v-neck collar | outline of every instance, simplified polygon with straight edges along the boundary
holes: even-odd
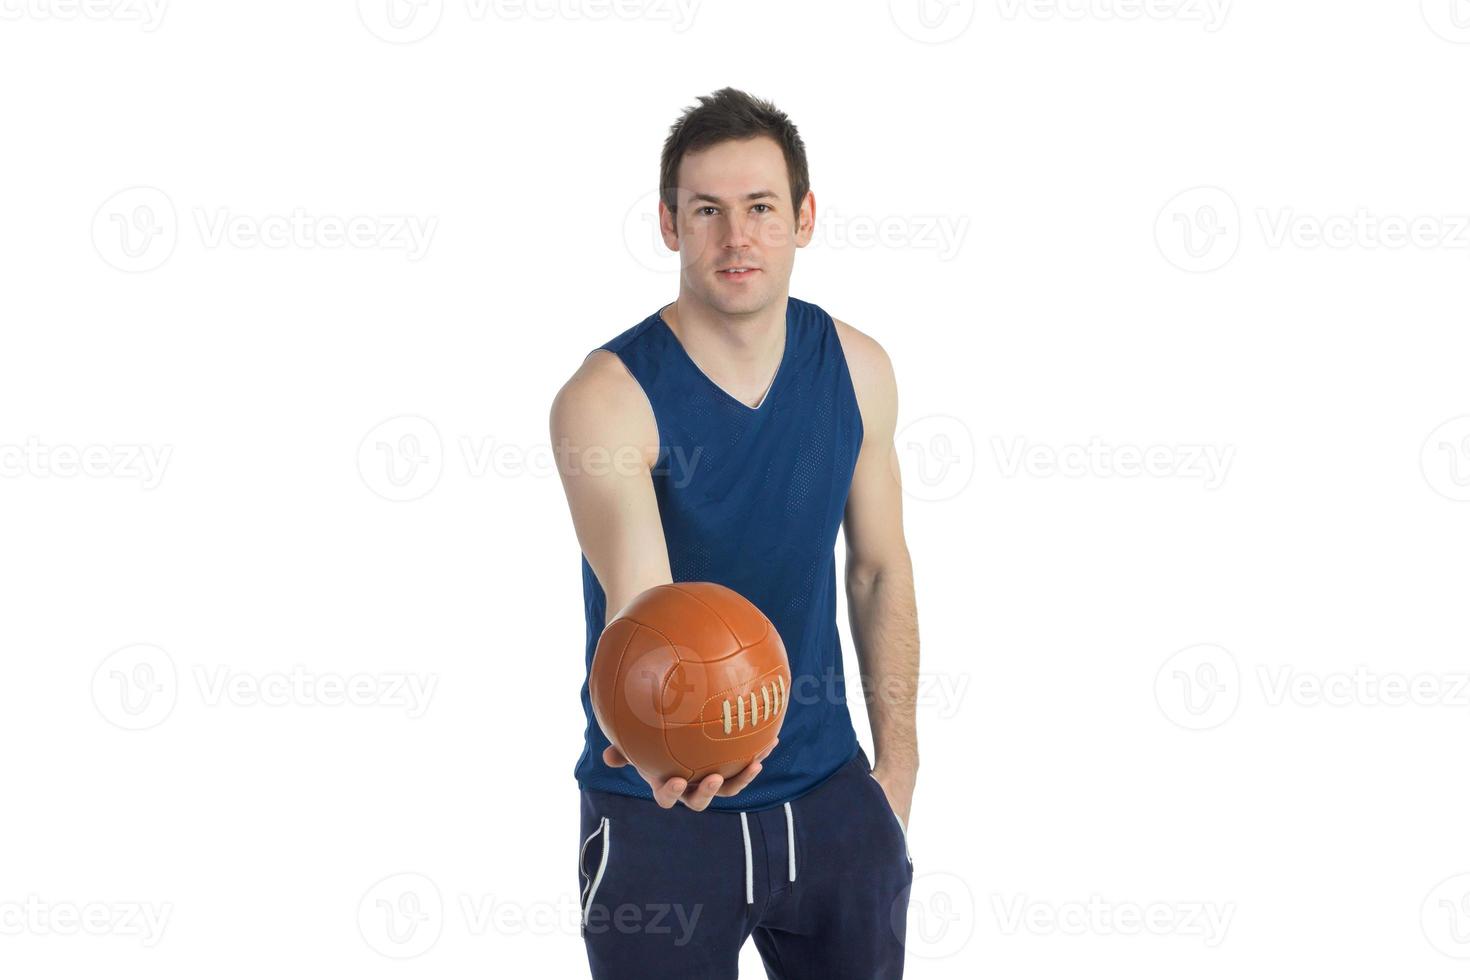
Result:
[[[755,406],[750,406],[721,387],[702,370],[689,354],[678,337],[663,317],[662,311],[668,304],[659,308],[653,316],[666,332],[672,343],[683,359],[713,390],[733,404],[752,414],[760,413],[770,403],[778,385],[784,376],[793,346],[793,318],[794,310],[792,302],[788,296],[786,311],[785,333],[782,357],[777,369],[760,402]]]

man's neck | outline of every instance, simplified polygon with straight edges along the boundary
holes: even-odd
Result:
[[[786,301],[750,314],[726,315],[682,297],[660,311],[660,315],[700,370],[726,392],[752,407],[759,404],[780,366],[786,343]]]

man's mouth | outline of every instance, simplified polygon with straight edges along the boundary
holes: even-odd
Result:
[[[756,273],[760,271],[758,268],[746,266],[736,266],[718,270],[717,273],[720,277],[730,281],[743,281],[751,277]]]

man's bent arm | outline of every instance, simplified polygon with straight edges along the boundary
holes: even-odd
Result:
[[[918,626],[912,567],[902,527],[902,491],[894,442],[897,412],[897,388],[890,360],[876,341],[837,321],[863,419],[864,436],[845,510],[844,526],[847,555],[845,577],[851,627],[875,745],[874,771],[906,827],[919,763],[916,716],[919,652]]]

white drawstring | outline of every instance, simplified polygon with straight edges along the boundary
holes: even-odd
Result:
[[[747,812],[740,811],[744,849],[746,893],[747,904],[753,904],[753,862],[747,815]],[[788,834],[788,880],[792,882],[796,881],[796,861],[794,841],[794,815],[790,802],[783,803]]]
[[[584,938],[591,906],[604,875],[608,861],[610,846],[610,818],[604,817],[600,820],[598,829],[585,840],[579,855],[579,868],[589,879],[582,892],[582,903],[583,907],[581,921],[582,934]],[[595,876],[588,873],[583,866],[587,845],[600,833],[603,837],[601,858]]]
[[[786,819],[788,834],[788,869],[789,881],[794,882],[796,878],[796,861],[794,845],[794,820],[792,808],[790,802],[786,802],[784,806],[786,814]]]
[[[740,813],[744,843],[744,852],[746,883],[746,890],[747,904],[753,904],[753,888],[752,853],[746,812]]]

